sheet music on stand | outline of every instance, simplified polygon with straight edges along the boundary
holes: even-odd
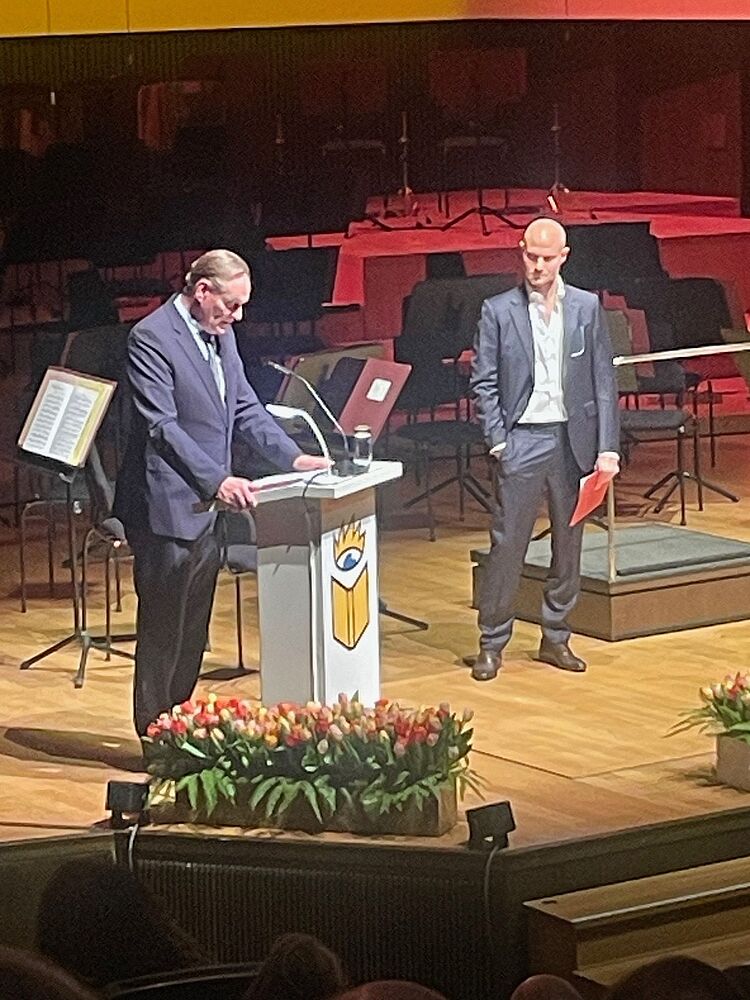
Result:
[[[86,659],[89,649],[96,648],[132,658],[132,654],[115,649],[111,642],[133,637],[115,636],[95,637],[87,629],[85,604],[78,575],[78,541],[75,524],[75,514],[79,512],[74,502],[72,488],[76,476],[85,465],[115,390],[117,382],[59,367],[50,367],[46,371],[17,441],[18,454],[21,461],[56,475],[66,484],[66,513],[71,584],[72,632],[21,663],[20,670],[26,670],[45,657],[73,643],[79,644],[81,651],[78,671],[74,679],[75,688],[82,687]]]
[[[17,441],[17,445],[24,458],[31,462],[37,461],[47,467],[64,467],[72,472],[84,466],[117,384],[113,381],[57,367],[49,367],[45,374]]]

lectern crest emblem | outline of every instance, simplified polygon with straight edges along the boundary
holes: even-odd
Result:
[[[366,532],[362,532],[361,523],[351,523],[343,526],[333,539],[333,551],[334,563],[337,573],[331,579],[333,637],[347,649],[355,649],[370,622],[369,597],[369,572],[367,562],[364,558]]]

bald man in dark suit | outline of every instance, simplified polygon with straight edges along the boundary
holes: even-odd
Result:
[[[547,493],[552,536],[552,564],[545,585],[542,609],[542,638],[537,659],[564,670],[583,672],[587,665],[570,650],[567,618],[579,595],[582,524],[569,525],[577,500],[579,477],[595,469],[612,478],[619,469],[618,397],[609,338],[600,304],[594,294],[564,284],[559,272],[568,254],[565,230],[555,219],[537,219],[528,226],[521,242],[525,284],[484,302],[476,341],[471,383],[478,416],[491,454],[496,460],[497,506],[492,523],[490,556],[483,570],[479,599],[480,651],[471,674],[477,680],[493,680],[501,666],[503,651],[511,636],[520,575],[542,496]]]

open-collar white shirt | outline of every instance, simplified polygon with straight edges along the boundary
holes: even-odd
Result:
[[[528,310],[532,333],[534,364],[533,389],[526,408],[518,421],[522,424],[567,422],[567,414],[563,399],[562,371],[564,327],[563,320],[563,302],[566,290],[562,279],[558,274],[554,304],[548,319],[546,315],[544,295],[526,285],[529,303]]]

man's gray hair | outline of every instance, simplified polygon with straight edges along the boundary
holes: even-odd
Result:
[[[207,280],[219,291],[223,291],[227,282],[242,276],[250,276],[250,270],[248,264],[238,255],[230,250],[222,249],[216,249],[205,253],[192,263],[185,277],[183,293],[189,296],[193,295],[197,284],[201,280]]]

